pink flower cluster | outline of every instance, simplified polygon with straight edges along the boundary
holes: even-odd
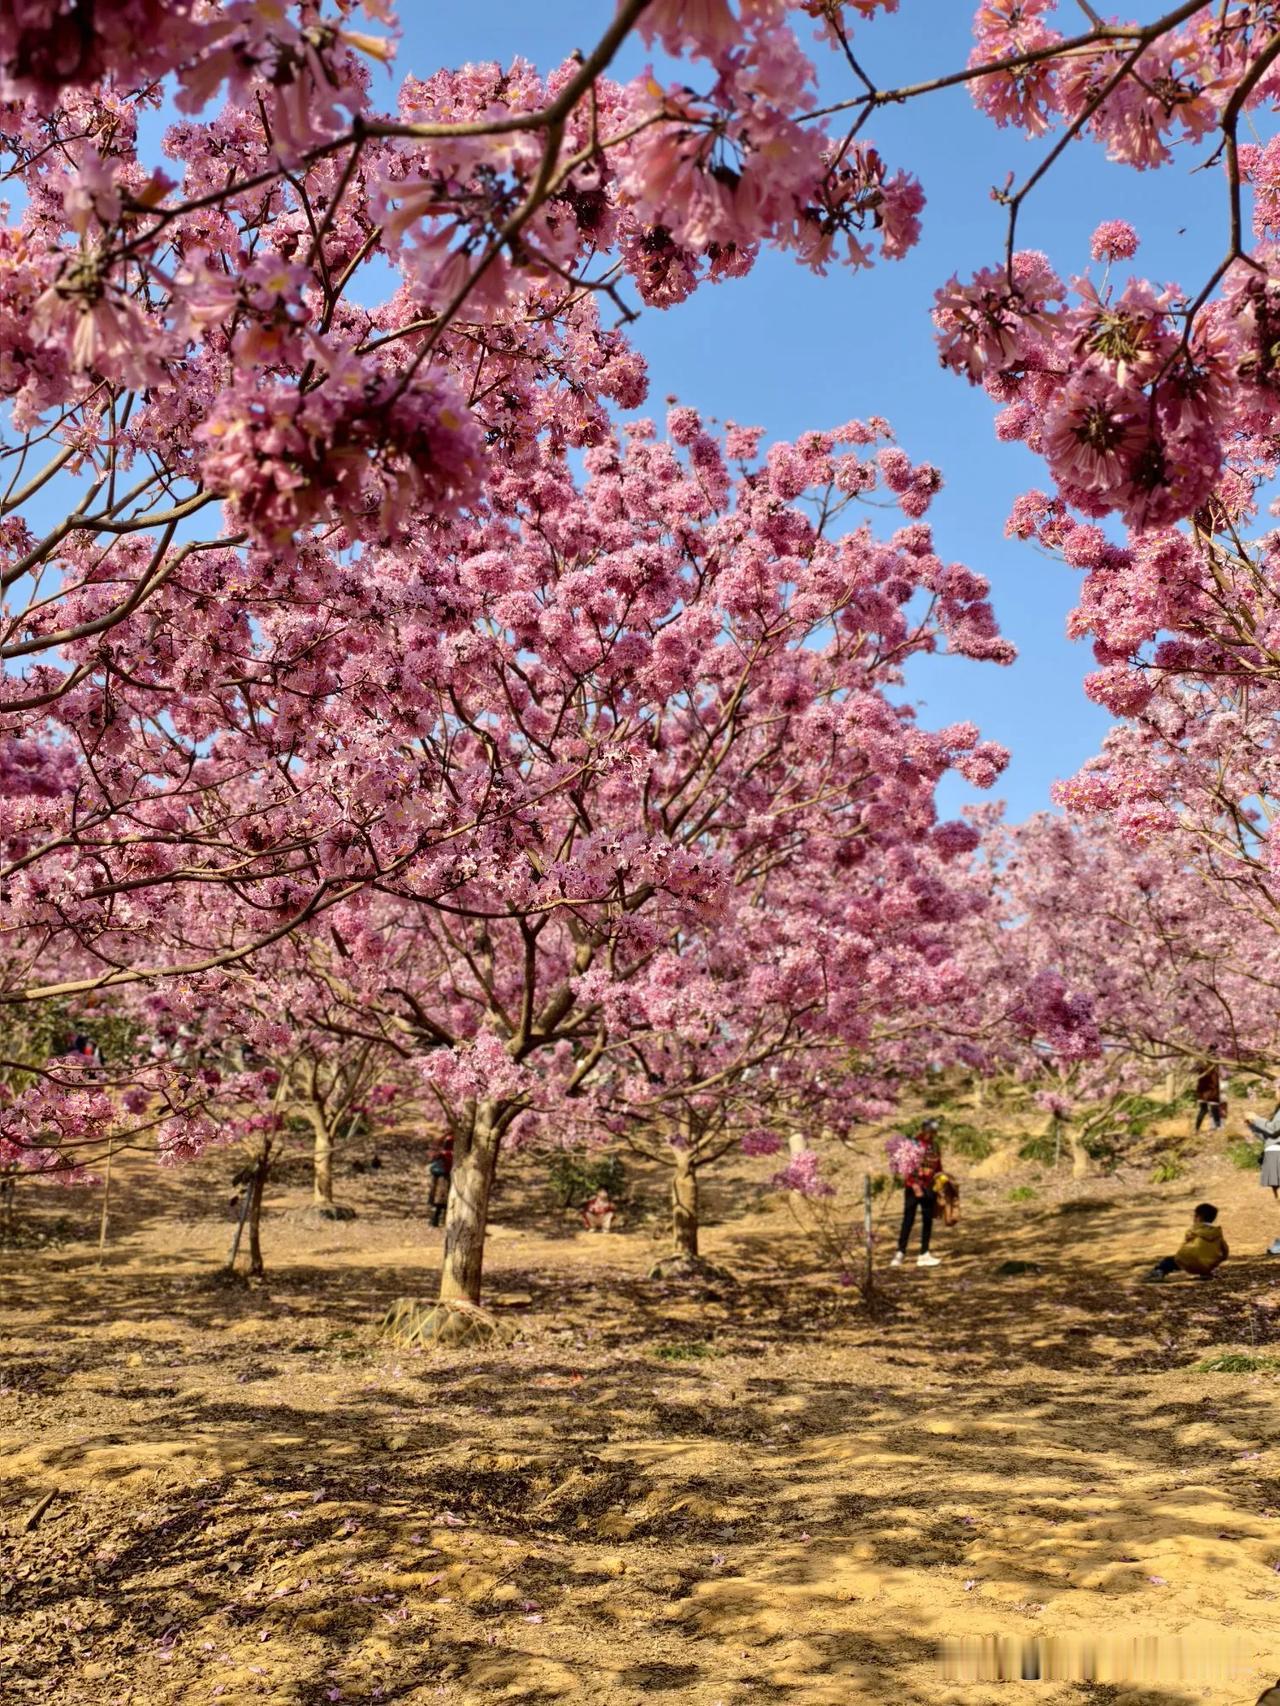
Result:
[[[1066,1120],[1070,1118],[1073,1110],[1071,1098],[1056,1092],[1042,1090],[1036,1092],[1034,1098],[1036,1104],[1057,1120]]]
[[[1091,236],[1090,251],[1093,259],[1099,261],[1114,261],[1132,258],[1139,246],[1138,235],[1130,224],[1122,220],[1102,221]]]
[[[776,1132],[761,1127],[742,1134],[741,1143],[742,1155],[750,1157],[767,1156],[776,1154],[782,1146],[782,1140]]]
[[[813,1199],[833,1198],[836,1194],[835,1187],[822,1177],[820,1159],[816,1151],[806,1149],[793,1156],[787,1166],[774,1175],[771,1182],[774,1188],[792,1192],[802,1197]]]
[[[1043,456],[1063,502],[1089,517],[1117,513],[1136,531],[1163,527],[1201,512],[1213,500],[1232,508],[1238,446],[1267,432],[1274,394],[1275,266],[1265,246],[1251,256],[1232,251],[1194,302],[1180,288],[1135,277],[1113,285],[1082,275],[1063,281],[1040,253],[1024,251],[962,283],[954,277],[936,296],[934,315],[943,362],[987,390],[1002,407],[996,431]],[[1065,138],[1087,134],[1103,144],[1110,159],[1141,169],[1167,165],[1178,142],[1198,142],[1232,119],[1234,108],[1266,107],[1280,91],[1270,35],[1253,7],[1218,15],[1207,5],[1170,17],[1145,38],[1101,27],[1068,39],[1056,26],[1057,0],[984,0],[975,13],[972,66],[1000,65],[973,82],[974,99],[998,121],[1036,135],[1060,124]],[[1264,245],[1276,231],[1280,154],[1273,141],[1239,148],[1239,178],[1254,189],[1254,231]],[[1089,252],[1109,268],[1136,255],[1139,235],[1128,222],[1111,218],[1095,228]]]
[[[1071,42],[1052,24],[1058,0],[982,0],[974,16],[975,45],[970,65],[1008,64],[975,81],[974,98],[998,123],[1018,126],[1031,136],[1041,134],[1055,122],[1078,127],[1104,145],[1109,159],[1144,169],[1168,162],[1177,141],[1198,141],[1218,123],[1235,83],[1264,50],[1268,40],[1263,22],[1246,8],[1229,18],[1208,5],[1189,9],[1144,45],[1116,29]],[[1261,76],[1254,100],[1261,103],[1273,92],[1274,78]]]
[[[1089,1058],[1099,1053],[1100,1043],[1092,1002],[1087,993],[1069,990],[1061,972],[1056,967],[1047,967],[1030,977],[1012,1009],[1011,1020],[1027,1035],[1042,1039],[1055,1055],[1064,1060]]]
[[[292,551],[300,533],[319,524],[340,525],[350,536],[386,540],[403,532],[412,518],[426,511],[442,517],[479,498],[485,469],[482,437],[478,421],[449,381],[430,374],[414,379],[378,375],[340,358],[311,389],[280,385],[266,392],[252,383],[225,392],[197,432],[200,472],[209,489],[227,497],[230,514],[245,524],[257,540],[277,551]]]
[[[891,1172],[899,1181],[917,1173],[928,1157],[929,1149],[923,1141],[896,1132],[886,1140],[885,1151]]]
[[[1116,511],[1137,530],[1161,527],[1199,509],[1207,501],[1223,469],[1228,434],[1235,417],[1262,407],[1250,356],[1258,334],[1249,314],[1257,290],[1243,273],[1233,276],[1226,300],[1203,310],[1185,342],[1179,295],[1136,279],[1104,295],[1086,278],[1069,288],[1055,275],[1043,255],[1025,251],[1016,256],[1012,276],[991,269],[965,286],[954,280],[937,295],[934,316],[945,363],[986,388],[1003,406],[997,430],[1004,439],[1024,441],[1045,459],[1062,502],[1090,517]]]

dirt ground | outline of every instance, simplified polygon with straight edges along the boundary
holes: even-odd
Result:
[[[0,1560],[0,1702],[67,1706],[555,1701],[716,1706],[1045,1701],[1248,1702],[1280,1672],[1280,1467],[1275,1372],[1197,1373],[1199,1360],[1231,1349],[1265,1356],[1280,1319],[1280,1261],[1261,1254],[1280,1225],[1273,1199],[1211,1145],[1178,1183],[1154,1187],[1141,1176],[1039,1183],[1032,1201],[1012,1200],[1021,1174],[968,1181],[962,1225],[939,1239],[942,1267],[883,1271],[874,1310],[814,1263],[755,1162],[709,1187],[707,1249],[739,1282],[707,1296],[647,1282],[659,1220],[604,1237],[578,1232],[530,1186],[503,1194],[488,1249],[489,1299],[513,1342],[487,1351],[397,1352],[370,1325],[395,1297],[431,1294],[440,1235],[424,1224],[425,1166],[410,1156],[341,1183],[358,1220],[312,1222],[300,1170],[268,1193],[265,1286],[227,1292],[206,1283],[229,1243],[230,1155],[166,1176],[141,1163],[116,1174],[117,1221],[100,1271],[94,1246],[97,1191],[45,1192],[19,1212],[44,1241],[0,1255]],[[1139,1284],[1140,1264],[1169,1249],[1204,1194],[1219,1202],[1234,1258],[1212,1283]],[[1027,1639],[1064,1680],[999,1681],[983,1638]]]

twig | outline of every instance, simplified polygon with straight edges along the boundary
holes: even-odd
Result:
[[[31,1533],[36,1529],[58,1495],[58,1489],[47,1493],[34,1505],[20,1525],[18,1531],[22,1534]]]

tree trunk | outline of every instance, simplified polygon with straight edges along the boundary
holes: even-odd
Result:
[[[322,1112],[317,1109],[311,1114],[311,1122],[314,1135],[313,1162],[313,1204],[319,1208],[332,1208],[334,1203],[333,1188],[333,1153],[332,1134]]]
[[[271,1146],[268,1141],[264,1148],[253,1174],[249,1209],[250,1275],[260,1277],[265,1273],[260,1241],[260,1225],[263,1196],[270,1162]]]
[[[98,1267],[101,1268],[104,1257],[109,1221],[109,1204],[111,1184],[113,1149],[109,1138],[107,1152],[103,1199],[100,1220],[98,1247]]]
[[[1073,1129],[1068,1128],[1068,1139],[1072,1161],[1072,1176],[1076,1179],[1088,1177],[1092,1171],[1091,1159],[1085,1147],[1082,1139]]]
[[[868,1173],[864,1177],[864,1260],[863,1293],[864,1297],[870,1298],[874,1285],[874,1265],[873,1258],[874,1246],[873,1193],[872,1175]]]
[[[447,1207],[439,1296],[442,1301],[462,1300],[478,1305],[481,1292],[485,1238],[490,1198],[500,1143],[496,1106],[481,1103],[476,1110],[472,1133],[464,1153],[455,1155]]]
[[[680,1148],[673,1151],[675,1164],[672,1182],[673,1236],[673,1248],[676,1253],[694,1259],[698,1258],[698,1240],[699,1232],[697,1172],[688,1148]]]
[[[224,1271],[228,1275],[233,1274],[252,1197],[253,1183],[251,1178],[245,1185],[238,1221]]]

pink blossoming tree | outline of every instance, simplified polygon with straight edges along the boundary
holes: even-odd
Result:
[[[940,291],[935,315],[944,361],[1001,402],[1000,433],[1044,456],[1053,490],[1020,503],[1012,526],[1069,555],[1090,574],[1079,624],[1099,647],[1098,698],[1135,716],[1156,671],[1168,760],[1139,817],[1174,819],[1203,755],[1189,717],[1227,673],[1242,692],[1270,679],[1270,545],[1245,538],[1273,465],[1275,149],[1239,142],[1241,121],[1275,102],[1280,44],[1269,5],[1179,5],[1148,25],[1106,24],[1086,4],[1073,34],[1051,0],[980,5],[972,62],[890,90],[870,74],[875,19],[893,0],[623,0],[593,47],[543,76],[521,60],[383,83],[395,22],[383,0],[267,5],[251,0],[16,0],[0,18],[0,128],[15,195],[0,242],[0,583],[0,944],[0,1002],[17,1009],[171,980],[176,1010],[221,1003],[230,1024],[247,979],[327,930],[384,1046],[408,1047],[459,1144],[445,1295],[478,1296],[486,1201],[503,1139],[585,1094],[618,1035],[612,996],[701,926],[859,858],[909,861],[934,831],[931,788],[949,766],[989,783],[1002,762],[969,724],[928,736],[885,696],[912,652],[945,642],[972,657],[1006,658],[980,578],[940,561],[920,520],[938,480],[870,424],[770,448],[677,410],[664,446],[634,425],[624,451],[614,416],[644,402],[645,368],[619,322],[749,268],[769,246],[816,270],[898,258],[917,240],[924,193],[865,133],[879,107],[963,82],[995,120],[1046,137],[1041,166],[1010,190],[1003,263]],[[1015,245],[1017,214],[1065,146],[1088,135],[1135,168],[1164,166],[1176,141],[1221,151],[1230,219],[1227,254],[1193,294],[1128,273],[1138,234],[1106,220],[1074,275]],[[21,1056],[23,1113],[6,1115],[4,1158],[59,1157],[115,1127],[130,1094],[140,1119],[188,1117],[155,1056],[109,1093]],[[873,483],[895,496],[907,523],[887,542],[833,523]],[[672,78],[612,75],[632,32],[676,63]],[[1232,784],[1236,864],[1264,867],[1250,796]],[[1045,973],[1026,1020],[1070,1030],[1070,993]],[[852,91],[820,104],[812,38]],[[403,980],[377,976],[399,932],[415,951]],[[173,118],[157,151],[144,118],[170,96]],[[1091,524],[1114,513],[1130,530],[1120,546]]]
[[[673,1264],[678,1272],[699,1258],[699,1183],[715,1163],[733,1151],[761,1156],[783,1152],[792,1138],[837,1140],[888,1109],[886,1074],[902,1068],[908,1078],[939,1051],[929,1018],[944,1007],[954,1028],[967,991],[955,948],[985,897],[966,869],[973,843],[961,825],[880,817],[864,810],[854,858],[842,836],[798,850],[769,880],[740,886],[723,913],[674,939],[615,999],[606,1049],[582,1141],[606,1136],[670,1170]],[[813,1154],[780,1181],[789,1189],[810,1189]],[[758,868],[772,862],[775,848],[754,854]]]
[[[829,970],[847,982],[874,957],[878,906],[898,929],[926,914],[946,886],[914,874],[912,848],[960,851],[972,838],[935,824],[934,784],[952,766],[987,786],[1006,758],[967,724],[928,734],[886,696],[913,654],[943,645],[975,657],[1005,660],[981,578],[936,556],[927,526],[911,519],[884,543],[864,524],[842,532],[860,497],[884,482],[913,516],[920,483],[878,423],[813,434],[758,458],[756,432],[710,433],[692,409],[674,410],[667,444],[646,423],[590,452],[585,482],[561,473],[504,487],[505,513],[433,573],[450,573],[453,628],[424,630],[418,611],[379,613],[378,632],[394,656],[425,660],[416,678],[449,685],[432,712],[381,729],[389,771],[409,770],[430,742],[447,749],[449,786],[466,799],[492,789],[504,803],[481,836],[404,859],[399,809],[371,828],[351,857],[362,884],[325,916],[343,954],[327,983],[344,1000],[348,1024],[416,1048],[419,1079],[455,1138],[455,1163],[442,1284],[445,1299],[478,1299],[489,1199],[502,1147],[581,1122],[630,1034],[654,1031],[663,985],[750,923],[738,975],[793,989],[798,1010],[816,995],[821,960],[791,952],[770,922],[825,874],[850,884],[845,931],[861,920],[866,936]],[[414,693],[401,665],[392,707]],[[821,998],[854,1023],[847,995]],[[753,939],[765,962],[743,958]],[[309,954],[305,932],[290,951]]]

